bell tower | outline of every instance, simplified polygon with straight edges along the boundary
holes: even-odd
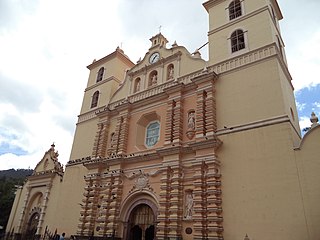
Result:
[[[292,79],[287,66],[284,49],[284,44],[280,33],[279,20],[283,19],[277,0],[210,0],[203,4],[209,15],[209,67],[220,76],[217,85],[217,93],[220,97],[217,108],[218,128],[222,129],[261,122],[267,123],[284,122],[290,122],[295,136],[299,138],[300,131],[293,91]]]

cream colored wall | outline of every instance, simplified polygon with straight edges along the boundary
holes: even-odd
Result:
[[[292,84],[292,81],[286,76],[281,67],[279,63],[278,65],[278,69],[280,76],[280,80],[281,86],[283,93],[283,100],[285,107],[286,114],[289,116],[292,122],[295,129],[295,131],[294,135],[298,135],[298,136],[294,138],[295,143],[300,140],[301,132],[299,124],[299,118],[293,91],[294,91]],[[290,110],[291,109],[292,109],[293,115],[293,117]]]
[[[291,137],[291,126],[287,123],[281,123],[276,125],[220,136],[223,143],[217,154],[221,164],[223,203],[222,202],[223,212],[224,240],[238,239],[242,239],[247,232],[251,239],[268,240],[272,239],[279,240],[287,239],[296,240],[309,239],[307,236],[307,231],[302,202],[303,197],[300,190],[299,176],[297,174],[297,168],[294,159],[294,155]]]
[[[103,67],[105,68],[104,76],[102,81],[111,77],[115,77],[121,81],[124,77],[124,71],[132,66],[127,63],[125,63],[117,57],[112,57],[105,60],[102,60],[101,64],[98,65],[94,67],[90,70],[87,86],[88,87],[92,86],[96,84],[97,75],[100,68]]]
[[[209,33],[209,61],[210,65],[215,64],[222,61],[233,57],[250,50],[256,49],[263,46],[271,43],[274,41],[272,33],[272,27],[268,24],[270,19],[269,13],[266,9],[264,12],[231,25],[226,26],[218,31],[213,33]],[[239,28],[244,31],[245,40],[246,48],[242,50],[232,53],[231,48],[230,38],[232,33]]]
[[[295,152],[295,161],[297,165],[298,170],[298,174],[301,181],[301,188],[299,191],[301,192],[304,203],[304,214],[300,216],[308,223],[309,239],[315,239],[319,238],[320,234],[320,230],[319,226],[320,220],[320,210],[319,206],[320,192],[319,184],[320,180],[320,157],[320,125],[306,133],[299,148]]]
[[[6,232],[10,232],[11,233],[13,229],[17,232],[17,227],[19,224],[19,220],[20,214],[22,210],[23,204],[25,197],[26,191],[26,187],[22,187],[24,188],[18,188],[15,194],[15,198],[13,203],[8,221],[6,229]]]
[[[110,102],[114,102],[119,100],[124,99],[129,95],[130,87],[130,83],[129,76],[126,76],[124,80],[119,88],[118,87],[112,96]]]
[[[75,165],[66,167],[61,190],[59,195],[58,206],[58,210],[51,221],[55,221],[57,225],[60,232],[65,232],[67,237],[68,236],[76,234],[80,216],[80,212],[81,208],[80,204],[84,204],[82,202],[85,184],[84,177],[88,171],[82,164]]]
[[[278,67],[276,59],[270,59],[258,64],[250,65],[240,71],[233,71],[220,75],[216,83],[217,114],[217,119],[218,129],[223,129],[224,126],[229,127],[245,124],[280,116],[286,113],[283,102],[283,95],[279,79],[280,78],[277,67]]]
[[[93,119],[80,123],[77,125],[74,137],[74,139],[71,151],[70,159],[74,160],[75,159],[80,159],[84,157],[91,156],[92,154],[93,147],[94,141],[95,135],[96,137],[98,119],[97,118],[93,118]]]
[[[62,182],[60,181],[60,177],[56,174],[54,180],[53,178],[52,186],[50,191],[50,195],[48,196],[48,200],[47,205],[48,203],[44,217],[44,221],[42,225],[42,229],[41,233],[43,236],[45,229],[45,227],[48,226],[48,230],[49,230],[54,233],[55,230],[57,229],[60,234],[59,215],[66,211],[62,211],[59,207],[59,203],[62,199],[61,198],[61,194]],[[45,187],[42,192],[45,193]]]
[[[213,7],[209,9],[209,29],[211,30],[219,27],[229,22],[230,22],[229,17],[228,7],[232,0],[229,0],[225,1],[217,1],[218,3],[213,6]],[[254,1],[242,1],[242,3],[243,11],[244,15],[252,12],[256,10],[261,8],[261,6],[266,6],[268,1],[264,0],[256,0]],[[235,21],[236,19],[232,20]]]
[[[81,109],[81,113],[79,114],[83,114],[89,111],[91,111],[100,107],[105,106],[108,104],[111,97],[116,90],[118,88],[119,84],[116,80],[112,79],[106,83],[102,84],[98,84],[93,88],[86,89],[85,94],[84,92],[84,97]],[[97,91],[99,91],[99,98],[97,107],[93,108],[91,108],[92,98],[93,94]]]

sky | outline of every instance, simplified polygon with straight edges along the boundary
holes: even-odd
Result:
[[[111,53],[119,46],[133,62],[144,56],[150,46],[149,39],[160,31],[169,41],[170,46],[175,41],[192,52],[207,42],[208,16],[202,5],[203,0],[112,0],[0,0],[0,170],[28,168],[33,169],[54,142],[59,153],[59,161],[65,165],[69,159],[78,115],[80,110],[89,72],[86,67],[95,59],[99,59]],[[318,73],[320,66],[320,16],[319,12],[320,0],[303,0],[303,7],[301,0],[278,0],[284,18],[280,23],[288,64],[293,80],[301,129],[310,126],[310,115],[313,110],[320,118],[320,77]],[[202,48],[202,57],[207,58],[207,48]]]

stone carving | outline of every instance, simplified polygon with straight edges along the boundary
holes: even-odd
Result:
[[[169,81],[169,79],[173,79],[174,77],[174,68],[172,65],[169,70],[168,79]]]
[[[195,113],[196,112],[192,111],[188,114],[188,130],[195,130]]]
[[[311,124],[312,122],[311,128],[313,128],[319,125],[318,120],[318,118],[314,112],[311,113],[311,119],[310,117]]]
[[[151,86],[157,85],[157,74],[154,74],[152,77],[151,82]]]
[[[186,193],[186,197],[185,202],[186,200],[185,209],[185,219],[192,219],[193,207],[194,203],[193,199],[193,195],[192,191],[187,191]]]
[[[190,140],[194,137],[195,133],[195,113],[194,111],[190,111],[188,114],[188,118],[187,133],[186,131],[187,136]]]
[[[147,175],[141,175],[136,179],[135,183],[135,187],[140,190],[141,190],[147,186],[148,185],[148,181],[149,181],[147,177],[145,176]]]
[[[139,79],[136,83],[135,93],[136,92],[140,91],[140,81]]]

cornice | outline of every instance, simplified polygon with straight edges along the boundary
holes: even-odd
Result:
[[[203,5],[207,12],[209,12],[209,9],[218,4],[226,0],[210,0],[208,1],[203,3]]]
[[[51,180],[56,174],[60,175],[57,171],[53,170],[48,170],[46,171],[36,172],[35,174],[28,177],[27,178],[28,181],[43,180],[47,179]]]
[[[286,65],[284,61],[281,56],[276,43],[272,43],[262,47],[242,54],[224,61],[218,63],[208,67],[208,72],[214,72],[219,75],[232,71],[236,70],[236,69],[245,67],[270,58],[275,57],[277,58],[293,90],[292,82],[291,82],[292,78]]]
[[[277,17],[279,20],[283,19],[283,14],[282,16],[281,10],[278,4],[278,1],[276,0],[271,0],[272,5],[273,4],[275,11],[277,15]]]
[[[104,111],[105,111],[106,106],[105,108],[105,106],[103,106],[85,113],[78,115],[78,119],[77,126],[80,123],[90,120],[96,117],[96,114],[100,113]]]
[[[122,60],[129,65],[133,65],[130,67],[133,67],[135,65],[123,52],[120,48],[117,48],[115,51],[108,55],[94,62],[86,67],[90,70],[91,70],[96,67],[114,58],[118,57]]]
[[[208,69],[204,69],[202,72],[202,74],[194,77],[194,78],[191,79],[191,81],[198,85],[201,83],[206,82],[211,80],[213,81],[217,79],[218,77],[218,75],[214,72],[213,71],[209,72]]]
[[[105,84],[105,83],[113,80],[120,84],[121,82],[121,81],[113,76],[112,76],[108,78],[98,82],[93,85],[86,88],[85,91],[86,92],[99,86]]]
[[[222,141],[216,136],[218,135],[213,135],[213,136],[206,138],[201,141],[199,141],[192,143],[189,144],[189,148],[190,146],[194,151],[209,148],[214,148],[216,150],[222,145]]]
[[[267,119],[259,120],[252,122],[244,124],[231,126],[224,127],[223,129],[218,129],[216,133],[217,136],[219,136],[233,133],[250,130],[252,129],[264,127],[277,124],[288,122],[290,122],[290,118],[286,115],[281,115],[283,116],[278,116],[271,118]]]

